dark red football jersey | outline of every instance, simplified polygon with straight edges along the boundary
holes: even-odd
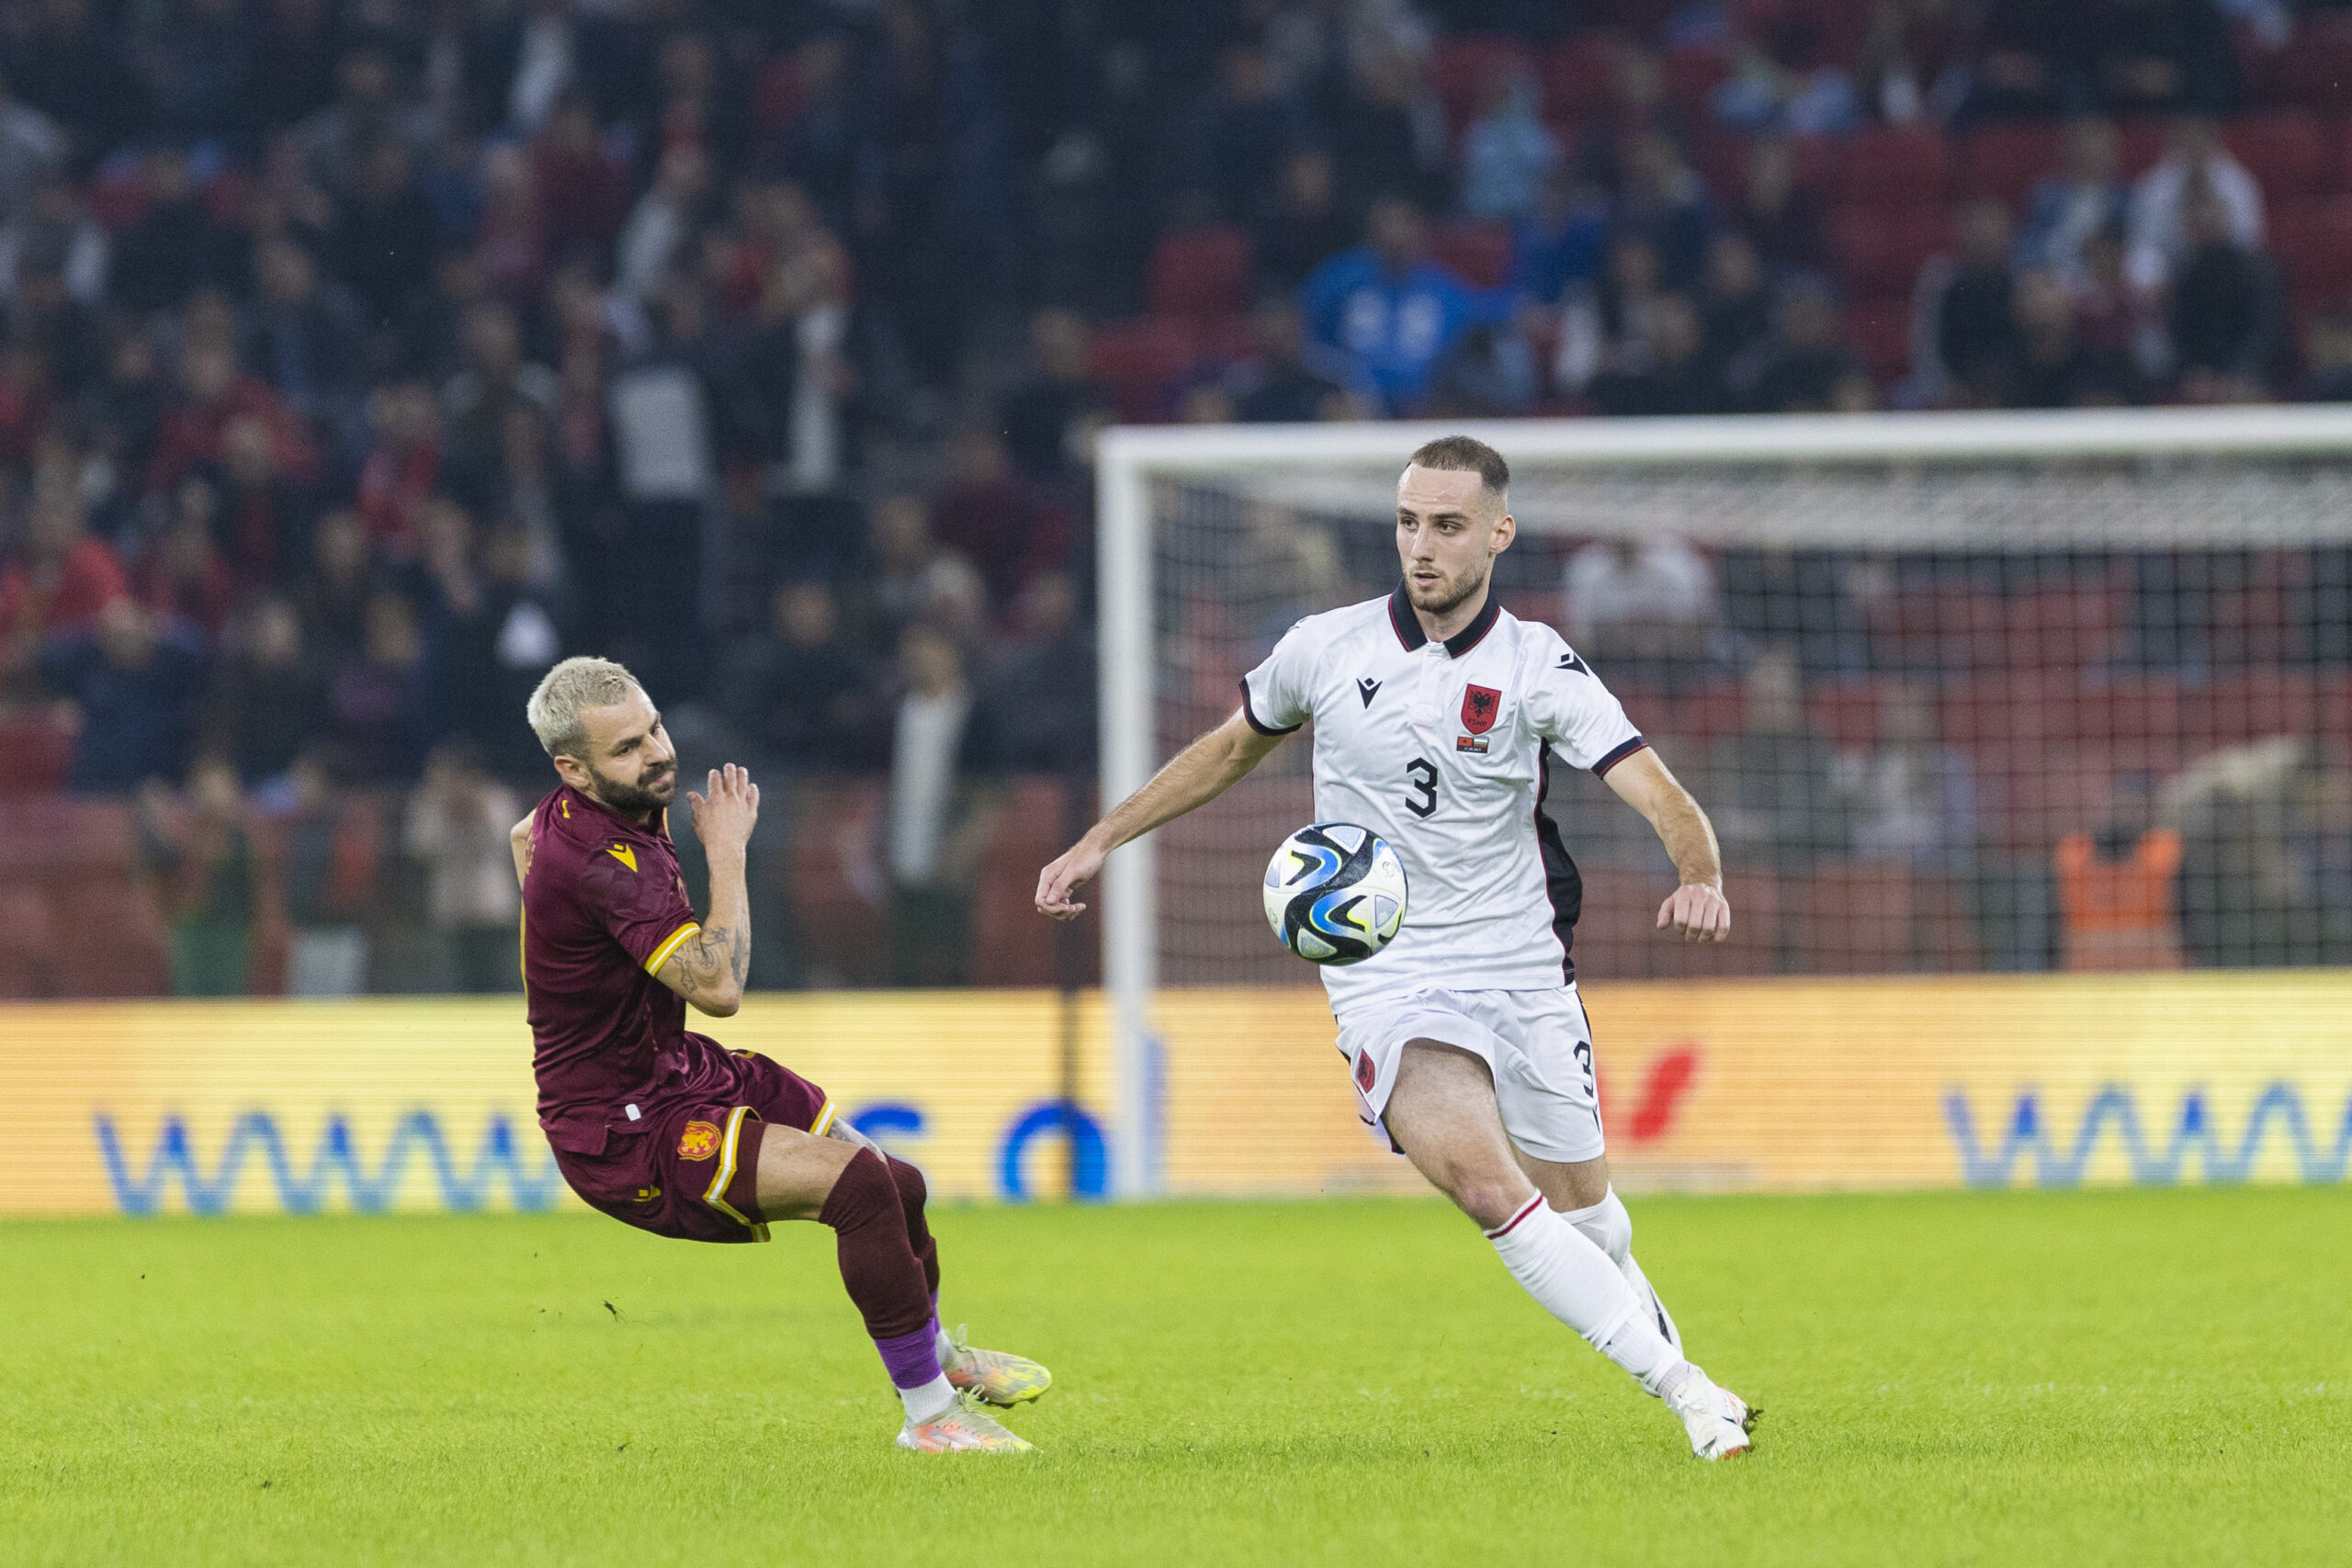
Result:
[[[524,888],[523,963],[541,1125],[556,1147],[580,1154],[601,1154],[611,1133],[631,1134],[650,1125],[650,1110],[725,1070],[721,1047],[684,1029],[685,1001],[653,975],[699,929],[662,818],[645,828],[563,785],[538,804],[531,828],[532,858]]]

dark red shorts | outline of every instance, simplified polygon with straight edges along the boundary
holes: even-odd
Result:
[[[732,1085],[703,1083],[689,1099],[646,1107],[639,1122],[608,1124],[605,1149],[595,1156],[553,1149],[557,1166],[572,1190],[594,1209],[654,1234],[673,1238],[724,1243],[765,1241],[768,1230],[756,1201],[756,1174],[763,1130],[772,1123],[822,1134],[830,1130],[836,1110],[821,1089],[754,1052],[736,1052]]]

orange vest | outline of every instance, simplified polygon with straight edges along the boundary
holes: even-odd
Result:
[[[2144,835],[2127,858],[2115,863],[2100,859],[2089,833],[2071,833],[2060,841],[2055,853],[2058,892],[2064,925],[2065,965],[2073,972],[2182,968],[2184,962],[2177,922],[2173,908],[2174,882],[2182,860],[2182,840],[2177,832],[2157,829]]]

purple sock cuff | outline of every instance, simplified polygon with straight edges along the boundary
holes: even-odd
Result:
[[[874,1342],[895,1387],[905,1389],[924,1387],[941,1375],[932,1327],[928,1325],[912,1333]]]

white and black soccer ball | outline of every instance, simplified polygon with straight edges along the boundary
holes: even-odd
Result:
[[[1368,959],[1384,950],[1398,934],[1407,910],[1407,874],[1394,848],[1369,829],[1351,823],[1327,822],[1305,827],[1283,840],[1269,863],[1262,890],[1266,913],[1276,937],[1295,955],[1317,964],[1351,964]]]

